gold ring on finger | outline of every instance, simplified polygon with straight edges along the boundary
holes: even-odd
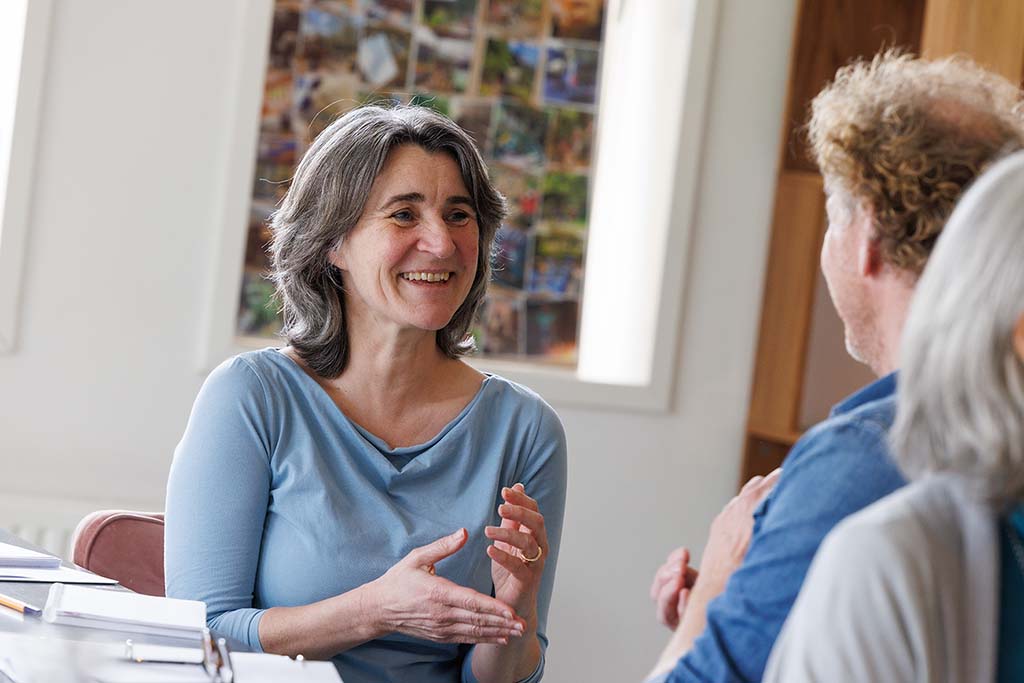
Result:
[[[537,552],[535,556],[531,558],[527,557],[524,555],[520,558],[524,564],[529,564],[535,562],[541,558],[543,552],[542,548],[538,544]]]

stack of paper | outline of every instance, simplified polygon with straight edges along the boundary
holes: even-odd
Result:
[[[46,604],[43,610],[43,619],[48,622],[131,633],[193,639],[199,639],[206,624],[206,607],[203,602],[150,596],[127,592],[105,590],[57,583],[51,586]]]
[[[61,563],[60,558],[11,544],[0,542],[0,568],[22,568],[53,569],[59,567]]]

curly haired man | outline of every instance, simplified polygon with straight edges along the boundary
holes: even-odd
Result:
[[[656,576],[652,591],[664,622],[676,628],[649,680],[670,683],[760,681],[773,645],[799,591],[811,561],[824,536],[841,520],[904,485],[905,481],[890,456],[886,439],[894,417],[898,347],[914,288],[944,224],[965,188],[993,161],[1024,145],[1024,123],[1019,112],[1021,93],[1015,85],[962,57],[929,61],[890,50],[844,68],[814,100],[808,130],[813,152],[824,180],[828,226],[821,253],[821,265],[833,303],[844,324],[847,350],[880,378],[836,405],[828,419],[808,431],[790,452],[779,476],[750,483],[712,524],[699,573],[685,568],[686,551],[677,549]]]

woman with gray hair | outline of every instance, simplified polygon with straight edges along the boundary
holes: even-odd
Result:
[[[817,555],[798,599],[771,656],[765,681],[1024,681],[1024,363],[1024,151],[1002,161],[980,178],[955,209],[917,288],[903,338],[897,417],[891,437],[899,465],[914,483],[844,521],[830,533]]]
[[[273,276],[284,311],[286,346],[241,354],[218,367],[204,383],[173,461],[166,498],[166,595],[206,601],[209,627],[258,651],[332,659],[347,683],[378,681],[538,681],[543,673],[546,627],[564,508],[567,447],[558,417],[535,393],[497,376],[481,374],[460,359],[474,347],[467,333],[490,280],[489,252],[506,208],[469,136],[451,121],[423,107],[359,107],[336,121],[317,138],[298,165],[290,190],[272,219]]]

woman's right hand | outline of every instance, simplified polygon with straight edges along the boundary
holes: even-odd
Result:
[[[433,574],[434,564],[458,552],[464,546],[468,536],[464,528],[455,533],[413,550],[378,579],[368,584],[370,603],[369,608],[382,633],[396,632],[436,642],[508,644],[509,638],[522,636],[526,623],[517,616],[512,608],[496,599]]]

